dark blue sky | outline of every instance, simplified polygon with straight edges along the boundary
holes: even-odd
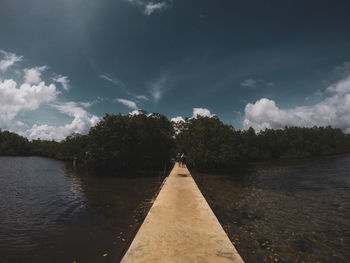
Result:
[[[11,54],[22,58],[0,72],[0,80],[13,79],[17,84],[17,90],[24,81],[24,69],[46,66],[41,72],[40,80],[44,80],[47,86],[52,82],[60,93],[50,100],[41,100],[38,107],[20,108],[13,118],[3,118],[1,126],[16,129],[10,122],[23,122],[21,130],[31,129],[33,124],[61,127],[77,118],[74,110],[65,110],[59,107],[68,103],[84,110],[90,120],[92,115],[100,117],[107,113],[127,113],[137,108],[163,113],[170,118],[178,116],[191,117],[195,108],[205,108],[218,115],[224,122],[232,124],[239,129],[244,127],[243,121],[248,118],[255,123],[264,118],[266,111],[271,109],[262,103],[263,116],[261,112],[247,113],[246,109],[248,102],[257,108],[256,102],[263,98],[274,103],[278,114],[303,107],[315,107],[334,94],[329,93],[330,87],[345,79],[350,72],[350,7],[350,1],[200,1],[164,0],[154,1],[132,0],[57,0],[53,1],[31,0],[22,1],[2,0],[0,4],[0,48],[3,52],[1,58],[4,62]],[[53,81],[60,77],[66,77],[67,90],[62,89],[60,81]],[[272,124],[275,114],[267,119],[268,127],[278,127]],[[311,122],[309,118],[304,125],[311,125],[318,120],[315,116]],[[89,106],[81,106],[81,102],[91,102]]]

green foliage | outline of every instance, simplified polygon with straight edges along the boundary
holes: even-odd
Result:
[[[49,141],[43,140],[37,139],[39,140],[33,140],[30,144],[29,153],[28,155],[46,156],[47,157],[55,158],[57,157],[56,155],[60,152],[61,148],[61,144],[55,141]],[[62,160],[65,158],[58,158]]]
[[[21,136],[14,133],[12,133],[8,131],[1,131],[1,128],[0,130],[0,155],[22,155],[20,156],[30,155],[30,145],[29,141],[25,138]]]
[[[138,115],[111,115],[107,114],[95,127],[91,128],[87,135],[73,134],[61,142],[39,140],[34,140],[30,142],[25,138],[16,134],[5,131],[0,133],[0,155],[34,155],[45,156],[63,160],[75,160],[79,163],[92,168],[107,170],[138,170],[163,169],[165,164],[169,164],[173,153],[174,143],[174,130],[171,122],[163,115],[156,113],[147,115],[145,111]]]
[[[88,155],[87,164],[91,167],[110,169],[132,169],[136,167],[142,169],[160,169],[170,161],[173,150],[173,128],[170,121],[163,115],[154,113],[150,115],[143,114],[135,115],[106,115],[103,120],[90,130],[88,137]]]
[[[209,169],[226,168],[243,162],[285,159],[295,159],[326,155],[346,153],[350,152],[350,136],[345,134],[339,129],[329,127],[315,127],[311,128],[287,127],[277,130],[269,129],[256,133],[253,128],[243,131],[235,131],[232,126],[223,124],[218,118],[199,117],[195,119],[189,119],[177,126],[178,132],[176,139],[176,146],[178,151],[187,153],[188,163],[193,166],[203,169]]]
[[[227,166],[232,164],[237,160],[238,152],[237,146],[239,142],[239,134],[231,126],[223,124],[217,117],[210,118],[206,117],[190,118],[183,125],[180,131],[176,137],[176,143],[177,151],[186,153],[189,164],[196,167],[209,168],[221,166]]]
[[[62,160],[74,160],[83,165],[101,170],[154,170],[163,169],[177,152],[184,152],[187,157],[187,161],[190,166],[205,170],[209,169],[228,168],[244,162],[256,161],[305,158],[317,156],[346,153],[350,152],[350,135],[345,134],[339,129],[329,127],[314,127],[310,128],[290,127],[276,130],[267,129],[257,133],[251,128],[244,131],[236,131],[232,126],[224,124],[216,117],[211,118],[205,117],[191,118],[179,123],[171,123],[165,116],[155,113],[148,115],[144,112],[138,115],[107,115],[96,126],[92,127],[87,135],[73,134],[60,142],[40,140],[29,141],[20,135],[6,131],[0,131],[0,155],[38,155],[50,157]]]

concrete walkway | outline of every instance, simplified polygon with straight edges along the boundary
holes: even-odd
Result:
[[[122,261],[123,263],[158,262],[164,262],[168,263],[175,262],[183,263],[188,262],[244,262],[232,244],[194,181],[187,168],[180,168],[176,163],[143,223]]]

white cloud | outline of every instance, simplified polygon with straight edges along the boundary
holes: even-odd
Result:
[[[138,95],[134,97],[137,99],[148,101],[149,99],[147,96],[143,95]]]
[[[24,74],[25,72],[24,78],[25,82],[29,84],[37,84],[41,82],[41,76],[43,71],[47,69],[47,67],[46,66],[42,66],[40,67],[36,67],[28,69],[24,69]]]
[[[138,0],[126,0],[126,1],[139,8],[142,9],[143,13],[147,15],[150,15],[155,12],[161,12],[171,7],[172,5],[172,0],[162,1],[156,1]]]
[[[63,89],[66,91],[70,90],[69,89],[69,80],[67,76],[59,76],[53,79],[56,82],[61,84]]]
[[[140,102],[141,100],[145,102],[150,100],[147,96],[143,95],[137,95],[128,88],[127,87],[123,82],[117,79],[104,74],[100,75],[100,78],[112,83],[113,84],[120,88],[123,92],[129,96],[134,98],[137,102]],[[156,95],[156,96],[160,96],[160,93]]]
[[[210,117],[210,118],[215,116],[215,114],[211,114],[210,110],[209,110],[205,108],[193,108],[193,118],[195,118],[199,116],[206,117]]]
[[[134,110],[128,114],[134,116],[135,115],[139,115],[145,113],[141,110]]]
[[[42,72],[48,68],[45,65],[40,67],[35,67],[22,70],[14,69],[13,73],[24,79],[24,83],[20,85],[13,79],[0,80],[0,128],[5,129],[9,129],[28,137],[30,139],[38,138],[52,140],[61,140],[73,133],[86,133],[90,127],[96,124],[100,120],[97,116],[89,114],[83,107],[90,107],[93,103],[103,99],[99,98],[92,102],[84,102],[78,103],[74,102],[62,103],[57,103],[59,92],[54,84],[46,84],[41,80]],[[28,125],[26,123],[16,119],[18,112],[32,110],[38,110],[43,105],[47,105],[52,107],[62,113],[73,117],[72,122],[62,126],[40,125],[34,125],[29,129],[23,132],[23,129],[27,129]],[[0,70],[3,71],[7,70],[16,62],[23,58],[11,53],[0,50],[0,53],[4,54],[4,59],[0,61]],[[63,88],[68,89],[68,77],[58,76],[55,80],[63,85]]]
[[[100,78],[112,83],[113,84],[117,86],[119,88],[125,93],[130,96],[135,97],[135,95],[131,92],[130,92],[125,84],[121,81],[115,78],[110,77],[104,74],[100,75]]]
[[[176,123],[183,122],[185,121],[183,117],[179,116],[177,117],[175,117],[171,119],[171,121]]]
[[[110,77],[104,74],[101,74],[100,77],[101,78],[110,82],[116,85],[121,86],[125,86],[123,82],[117,79],[113,78]]]
[[[21,56],[17,56],[16,54],[9,52],[3,51],[5,50],[0,50],[0,52],[3,56],[3,58],[4,59],[0,60],[0,71],[5,71],[14,64],[14,63],[19,62],[23,60],[23,57]]]
[[[0,83],[0,127],[4,128],[8,127],[9,123],[20,111],[25,110],[34,110],[38,108],[41,104],[50,102],[54,101],[59,93],[56,89],[55,85],[51,84],[47,86],[43,81],[36,85],[31,85],[27,83],[22,84],[18,89],[17,84],[13,79],[7,79]]]
[[[250,88],[255,89],[257,84],[257,81],[253,79],[247,79],[240,83],[241,86]]]
[[[163,95],[165,91],[167,88],[167,84],[168,80],[166,76],[167,75],[162,75],[161,77],[156,80],[152,83],[151,84],[148,90],[152,97],[155,102],[158,102]]]
[[[73,119],[72,122],[65,125],[57,126],[45,125],[33,125],[32,128],[26,131],[25,134],[30,140],[39,138],[45,140],[53,140],[60,141],[64,139],[68,136],[74,133],[84,134],[88,133],[89,129],[94,126],[99,122],[99,117],[90,114],[82,108],[75,102],[68,102],[61,104],[53,105],[54,108],[58,109],[61,113],[66,114],[74,118]]]
[[[83,102],[79,102],[78,104],[84,108],[86,108],[90,107],[95,104],[99,103],[105,100],[105,98],[99,97],[97,97],[97,98],[91,101]]]
[[[91,107],[91,106],[99,101],[95,100],[93,101],[83,102],[79,102],[80,105],[85,108]]]
[[[137,110],[138,109],[137,104],[133,101],[119,98],[115,100],[120,103],[121,103],[131,109]]]
[[[338,83],[334,84],[327,88],[327,91],[337,93],[340,95],[342,94],[346,94],[350,93],[350,75],[344,79],[339,81]]]
[[[300,126],[304,127],[321,126],[325,126],[330,125],[334,127],[341,128],[343,131],[350,132],[350,75],[348,77],[327,88],[328,96],[318,103],[311,106],[302,106],[289,109],[281,109],[276,105],[275,101],[265,98],[260,99],[255,104],[248,103],[245,108],[245,114],[243,123],[243,127],[246,129],[252,127],[257,130],[261,130],[267,128],[279,129],[285,126]]]
[[[163,10],[167,8],[168,6],[169,5],[165,2],[157,2],[159,3],[153,2],[149,2],[151,3],[147,3],[145,7],[144,12],[146,15],[150,15],[154,12],[158,11],[158,12]]]

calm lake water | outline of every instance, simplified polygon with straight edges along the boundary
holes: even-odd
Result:
[[[150,206],[150,200],[158,190],[160,184],[158,177],[124,179],[92,175],[76,171],[62,162],[42,157],[0,157],[0,262],[60,262],[119,262],[128,247]],[[247,263],[256,262],[350,262],[350,156],[345,156],[282,164],[257,165],[243,172],[238,170],[227,175],[207,175],[193,172],[193,176],[237,249]]]
[[[0,157],[0,263],[35,262],[78,262],[119,262],[135,234],[150,206],[149,201],[158,190],[160,185],[158,177],[124,179],[91,175],[76,171],[62,162],[51,159],[38,157]]]
[[[350,262],[350,156],[335,157],[281,164],[256,165],[248,170],[234,172],[229,175],[211,175],[199,173],[192,173],[195,179],[238,251],[246,262],[319,262],[346,263]]]

